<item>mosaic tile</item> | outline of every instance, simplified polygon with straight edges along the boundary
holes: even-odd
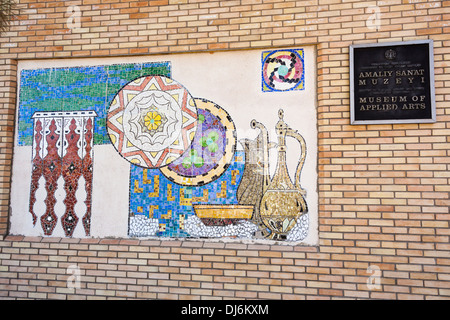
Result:
[[[262,52],[262,92],[273,92],[297,90],[303,90],[305,86],[305,80],[304,53],[303,49],[287,49],[283,50],[266,51]]]
[[[151,219],[144,215],[137,215],[130,217],[129,224],[129,237],[145,237],[154,236],[159,229],[159,223],[158,219]]]
[[[255,233],[258,229],[258,226],[248,221],[238,221],[237,223],[224,226],[209,226],[205,225],[201,219],[194,215],[189,217],[185,224],[187,230],[191,236],[206,238],[237,238],[252,239]]]
[[[118,91],[109,108],[107,116],[107,129],[112,143],[120,155],[133,164],[148,168],[158,168],[169,164],[181,156],[189,147],[197,129],[197,110],[194,99],[184,87],[176,81],[164,76],[144,76],[136,79],[128,83]]]
[[[301,217],[297,219],[296,224],[292,229],[287,235],[286,237],[286,241],[297,242],[295,241],[300,241],[304,240],[307,236],[309,231],[309,215],[310,214],[306,213],[301,216]]]
[[[255,119],[249,125],[258,134],[255,139],[240,139],[243,150],[237,150],[237,132],[233,121],[225,109],[210,100],[192,97],[187,89],[170,77],[171,62],[127,64],[22,70],[18,114],[18,146],[32,146],[32,164],[29,209],[34,226],[39,221],[45,235],[51,235],[59,223],[66,237],[71,237],[80,222],[86,235],[90,235],[92,210],[93,146],[100,144],[112,144],[130,168],[129,182],[128,233],[130,237],[186,238],[223,238],[268,239],[280,241],[302,241],[309,233],[309,219],[306,192],[300,185],[300,178],[306,155],[306,143],[301,135],[284,121],[284,111],[279,109],[279,120],[274,129],[278,136],[276,142],[270,141],[267,128]],[[302,49],[287,49],[261,52],[262,74],[262,90],[268,92],[304,90],[304,54]],[[297,140],[301,151],[294,177],[289,176],[286,162],[287,138]],[[269,174],[269,149],[276,149],[278,157],[274,176]],[[37,194],[43,202],[36,212]],[[83,202],[83,211],[78,205]]]
[[[98,116],[95,121],[94,144],[106,144],[110,143],[106,128],[106,114],[110,103],[120,88],[131,80],[144,75],[159,75],[170,76],[171,62],[160,62],[156,63],[122,64],[111,65],[79,67],[55,68],[22,70],[20,76],[20,86],[18,120],[18,146],[32,145],[33,125],[31,118],[36,111],[64,111],[91,110],[96,112]]]
[[[213,102],[205,99],[196,98],[195,101],[197,106],[198,120],[197,131],[187,151],[179,158],[175,160],[167,166],[161,168],[161,172],[170,180],[180,185],[198,186],[208,184],[221,176],[228,167],[236,149],[237,140],[235,127],[231,118],[225,110]]]
[[[278,113],[279,119],[275,127],[278,136],[277,143],[269,141],[268,131],[263,124],[253,119],[250,126],[260,132],[255,140],[243,140],[246,162],[245,170],[237,194],[240,205],[255,205],[255,210],[253,219],[259,226],[263,237],[275,240],[285,240],[287,236],[296,225],[299,218],[308,212],[308,207],[305,199],[306,191],[301,187],[300,178],[307,152],[305,140],[298,132],[290,127],[284,120],[284,112],[281,108]],[[288,137],[296,140],[300,144],[301,152],[298,162],[293,182],[287,170],[286,157],[287,148],[286,141]],[[272,147],[277,149],[277,162],[275,172],[271,177],[269,166],[269,151]]]
[[[190,237],[189,233],[185,229],[185,223],[190,216],[195,216],[195,212],[194,205],[199,204],[238,205],[235,195],[241,178],[241,173],[244,169],[244,165],[245,161],[243,152],[237,151],[232,160],[227,170],[216,180],[204,186],[190,186],[177,184],[165,177],[159,169],[145,169],[141,167],[132,165],[130,175],[130,216],[135,217],[139,215],[143,215],[150,219],[158,219],[160,227],[158,232],[154,235],[161,237]],[[136,233],[136,231],[130,223],[129,235]]]
[[[64,201],[65,211],[61,218],[62,227],[66,236],[72,236],[79,220],[75,207],[79,200],[76,195],[79,188],[84,187],[86,191],[86,211],[82,213],[83,224],[86,235],[90,235],[91,196],[92,192],[92,163],[93,159],[92,142],[92,135],[95,115],[95,111],[76,111],[74,112],[36,112],[33,116],[34,125],[32,166],[29,209],[33,219],[33,226],[37,221],[36,206],[45,208],[45,212],[40,218],[41,225],[45,235],[52,235],[58,220],[55,210],[56,200],[55,195],[58,188],[58,180],[62,177],[64,183],[63,187],[65,192]],[[37,203],[36,197],[39,187],[39,180],[42,176],[45,180],[45,185],[46,197],[43,203]],[[80,181],[84,181],[84,185],[80,187]]]
[[[302,136],[285,123],[283,110],[279,110],[279,120],[275,128],[278,134],[278,143],[269,142],[267,130],[263,124],[253,120],[250,125],[254,129],[259,129],[260,133],[254,141],[245,139],[241,141],[244,146],[244,151],[235,151],[229,166],[222,175],[203,185],[190,184],[194,180],[185,173],[186,181],[181,174],[176,180],[161,169],[144,169],[137,166],[132,167],[130,177],[130,214],[129,235],[152,236],[157,227],[149,228],[150,222],[159,226],[153,236],[168,237],[246,238],[250,239],[263,238],[287,241],[299,241],[307,237],[309,225],[308,210],[304,197],[305,192],[300,185],[300,175],[306,155],[306,145]],[[301,147],[301,154],[293,183],[289,176],[286,165],[286,146],[285,141],[288,136],[298,141]],[[268,148],[278,148],[278,163],[273,177],[269,176],[268,157]],[[150,230],[153,234],[145,234],[146,230]],[[199,147],[205,147],[199,141]],[[178,165],[185,163],[181,159]],[[192,171],[199,176],[199,171]],[[187,154],[192,157],[192,151]]]

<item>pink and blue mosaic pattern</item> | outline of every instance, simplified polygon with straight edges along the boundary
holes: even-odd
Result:
[[[298,90],[303,90],[305,87],[304,62],[304,53],[303,49],[287,49],[283,50],[267,51],[262,52],[262,92],[272,92]]]

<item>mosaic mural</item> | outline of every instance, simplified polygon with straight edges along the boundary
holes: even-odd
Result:
[[[262,88],[263,92],[298,90],[304,89],[304,54],[303,49],[291,49],[287,50],[282,50],[266,51],[262,53]]]
[[[308,235],[309,225],[306,191],[301,185],[301,174],[307,154],[307,145],[301,134],[284,121],[290,117],[282,109],[278,109],[278,121],[274,129],[277,136],[277,141],[270,141],[268,130],[262,122],[251,120],[248,129],[257,135],[255,139],[238,137],[236,126],[226,107],[213,102],[214,97],[202,98],[193,96],[182,84],[182,79],[172,79],[170,62],[24,70],[21,73],[20,99],[18,114],[18,146],[32,146],[32,166],[29,202],[30,223],[34,225],[39,221],[44,235],[51,236],[59,221],[66,237],[72,236],[80,221],[86,235],[90,236],[92,208],[94,166],[96,145],[111,145],[129,167],[129,180],[120,182],[129,185],[128,236],[133,237],[267,239],[281,241],[300,241]],[[270,92],[300,90],[304,89],[304,57],[302,49],[294,50],[262,51],[261,79],[263,91]],[[298,142],[300,152],[295,173],[292,177],[288,173],[286,161],[287,138]],[[274,174],[270,174],[269,151],[278,154]],[[62,192],[63,196],[56,199],[56,192]]]
[[[33,226],[39,218],[44,235],[51,236],[59,220],[66,236],[72,236],[80,218],[86,235],[90,235],[93,168],[93,145],[109,143],[106,127],[106,112],[115,93],[132,77],[150,73],[170,75],[170,62],[162,63],[128,64],[101,66],[23,70],[21,74],[21,81],[18,114],[18,145],[32,145],[32,165],[29,207]],[[42,189],[45,195],[38,200],[36,196]],[[76,199],[81,187],[86,190],[80,194],[82,199]],[[82,201],[84,206],[78,205]]]

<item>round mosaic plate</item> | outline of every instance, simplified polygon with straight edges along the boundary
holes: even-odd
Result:
[[[191,145],[182,156],[165,167],[160,169],[163,174],[170,180],[175,183],[182,185],[195,186],[202,186],[215,180],[223,174],[231,163],[236,147],[236,132],[234,124],[227,112],[219,106],[213,102],[203,99],[195,98],[198,115],[198,127]]]
[[[147,168],[159,168],[167,165],[178,158],[189,148],[197,130],[197,108],[194,99],[182,85],[171,79],[163,76],[144,76],[128,83],[117,93],[110,105],[107,116],[107,128],[110,139],[117,151],[127,160],[136,165]]]
[[[293,50],[281,50],[265,55],[263,62],[263,76],[264,84],[266,85],[271,89],[277,91],[284,91],[297,89],[302,84],[303,68],[303,63],[299,53]]]

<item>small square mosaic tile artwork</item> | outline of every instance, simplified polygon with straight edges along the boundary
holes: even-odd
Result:
[[[303,90],[305,87],[305,78],[304,55],[303,49],[288,49],[282,50],[266,51],[262,52],[262,92],[273,92],[297,90]]]

